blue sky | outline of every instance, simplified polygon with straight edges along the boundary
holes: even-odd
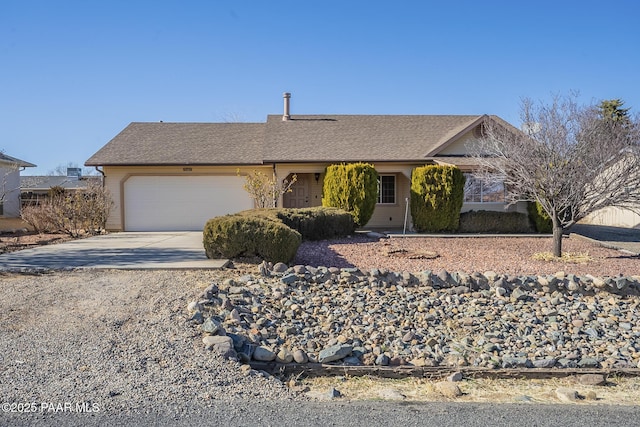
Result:
[[[282,92],[292,92],[291,114],[496,114],[519,126],[519,104],[522,96],[542,101],[557,93],[579,90],[584,103],[621,97],[632,112],[640,112],[640,3],[635,0],[621,0],[611,3],[587,0],[493,1],[343,1],[105,0],[0,0],[0,151],[38,165],[23,174],[45,174],[60,164],[82,163],[132,121],[178,121],[197,122],[240,121],[262,122],[268,114],[282,114]]]

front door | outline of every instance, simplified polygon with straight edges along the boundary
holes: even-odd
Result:
[[[283,207],[288,208],[302,208],[310,206],[309,187],[308,174],[297,174],[297,180],[290,188],[291,191],[284,194],[283,199]]]

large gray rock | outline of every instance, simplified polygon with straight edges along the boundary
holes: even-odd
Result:
[[[393,388],[386,388],[379,391],[379,397],[386,400],[403,400],[407,397],[401,393],[397,390]]]
[[[574,402],[578,399],[578,395],[577,391],[574,390],[569,388],[563,387],[556,389],[556,395],[560,401],[565,402]]]
[[[285,275],[280,279],[283,284],[292,284],[296,282],[300,278],[294,273],[290,273]]]
[[[238,355],[235,350],[232,338],[227,336],[211,335],[205,336],[202,340],[206,348],[213,351],[221,356],[225,358],[234,358]]]
[[[577,363],[578,367],[583,368],[596,368],[600,366],[600,365],[599,361],[595,358],[589,357],[582,357]]]
[[[557,361],[555,358],[544,358],[546,359],[541,359],[535,360],[532,362],[534,367],[537,368],[550,368],[554,367]]]
[[[302,350],[298,349],[293,352],[293,358],[296,363],[301,363],[299,364],[307,363],[308,361],[308,357],[306,353]]]
[[[457,384],[453,382],[447,381],[442,381],[434,384],[435,390],[445,397],[452,398],[462,396],[462,392]]]
[[[288,349],[282,348],[277,354],[275,359],[278,363],[282,363],[287,364],[292,362],[293,360],[293,355]]]
[[[342,344],[338,344],[322,350],[319,354],[318,359],[319,363],[327,363],[345,358],[351,354],[353,349],[352,345]]]
[[[273,266],[273,270],[272,271],[276,273],[283,273],[288,270],[288,266],[280,261]]]
[[[506,369],[511,368],[530,368],[534,366],[530,360],[524,357],[510,357],[506,356],[502,358],[502,367]]]
[[[201,330],[206,333],[213,335],[225,335],[225,331],[220,322],[212,318],[208,318],[204,320],[201,326]]]
[[[527,300],[528,296],[527,292],[522,289],[518,287],[517,287],[512,291],[511,296],[511,300],[514,301],[522,301]]]
[[[256,347],[253,353],[253,359],[257,361],[271,362],[271,361],[275,360],[276,356],[274,352],[267,348],[263,346],[260,346]]]
[[[583,385],[602,386],[606,385],[607,380],[605,375],[601,374],[583,374],[578,377],[578,382]]]
[[[388,366],[390,362],[390,358],[385,354],[381,354],[377,356],[375,360],[375,365],[382,366]]]

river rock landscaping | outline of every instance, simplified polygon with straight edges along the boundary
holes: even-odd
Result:
[[[558,273],[550,275],[503,275],[491,271],[471,273],[426,270],[418,274],[374,269],[364,271],[354,268],[271,265],[263,262],[258,273],[212,283],[187,308],[192,323],[203,332],[203,345],[227,357],[246,363],[255,361],[303,364],[309,362],[345,365],[448,367],[513,368],[636,368],[640,361],[640,335],[639,314],[640,276],[599,277]]]

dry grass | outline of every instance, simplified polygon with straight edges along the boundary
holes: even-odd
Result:
[[[551,262],[561,262],[571,264],[587,264],[595,259],[590,256],[588,252],[563,252],[561,257],[556,257],[550,252],[538,252],[540,253],[535,253],[532,257],[533,260]]]
[[[0,217],[0,232],[7,231],[11,231],[25,228],[32,232],[33,228],[28,224],[20,218],[12,218]]]
[[[611,377],[607,386],[586,386],[577,383],[576,379],[571,377],[545,380],[531,379],[467,379],[456,383],[464,394],[457,398],[448,398],[439,393],[434,386],[437,381],[422,378],[388,379],[367,376],[361,377],[322,377],[303,380],[302,385],[309,387],[311,391],[321,392],[333,387],[340,391],[343,399],[350,400],[382,400],[381,391],[392,389],[404,395],[406,401],[417,401],[422,402],[441,401],[508,403],[542,403],[546,404],[563,403],[556,396],[556,389],[566,387],[577,391],[580,398],[575,404],[636,405],[640,403],[640,378],[630,377]]]

